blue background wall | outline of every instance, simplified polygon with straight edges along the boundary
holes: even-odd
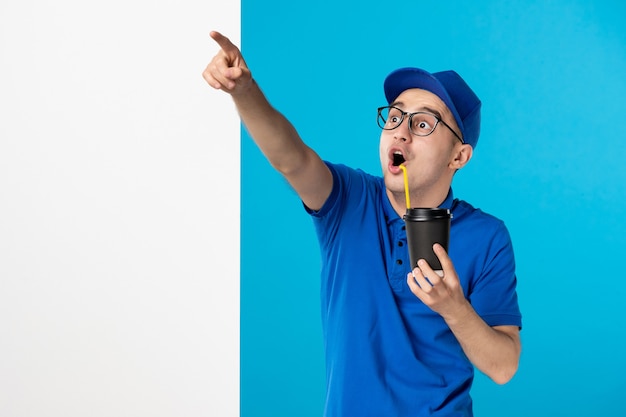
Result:
[[[512,234],[518,265],[519,295],[524,318],[523,351],[519,372],[508,385],[498,386],[479,373],[472,391],[477,417],[624,415],[625,409],[621,396],[626,388],[626,338],[622,335],[626,324],[626,278],[623,269],[625,180],[626,98],[626,7],[623,2],[545,1],[514,2],[474,1],[425,2],[323,1],[302,3],[278,0],[242,1],[242,48],[254,75],[274,105],[292,121],[304,139],[324,158],[380,173],[377,146],[380,132],[375,122],[375,108],[383,103],[382,82],[386,74],[399,66],[419,66],[434,71],[455,68],[473,87],[484,102],[482,133],[473,160],[454,180],[455,195],[505,220]],[[319,306],[319,255],[312,226],[296,196],[266,162],[244,131],[242,135],[241,242],[241,416],[246,417],[321,416],[323,404],[324,377]]]

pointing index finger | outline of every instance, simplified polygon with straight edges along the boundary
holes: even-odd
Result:
[[[215,40],[223,51],[227,53],[234,52],[238,52],[238,48],[230,41],[230,39],[223,35],[219,32],[215,31],[211,31],[210,34],[211,38]]]

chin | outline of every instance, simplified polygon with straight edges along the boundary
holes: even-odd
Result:
[[[404,181],[402,176],[395,175],[387,171],[383,175],[385,187],[391,191],[395,193],[400,192],[404,193]]]

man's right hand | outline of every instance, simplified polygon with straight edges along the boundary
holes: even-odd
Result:
[[[212,31],[210,35],[219,45],[221,49],[214,57],[203,72],[203,77],[209,85],[216,89],[220,89],[232,95],[236,95],[241,93],[247,91],[252,83],[251,73],[238,47],[233,44],[227,37],[216,31]]]

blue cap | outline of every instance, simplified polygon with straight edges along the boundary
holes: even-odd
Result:
[[[405,90],[415,88],[426,90],[438,96],[450,110],[460,130],[464,142],[475,148],[477,144],[480,131],[480,115],[481,101],[467,84],[456,72],[451,70],[433,73],[417,68],[406,67],[398,69],[390,73],[384,81],[384,91],[388,104],[392,102]]]

